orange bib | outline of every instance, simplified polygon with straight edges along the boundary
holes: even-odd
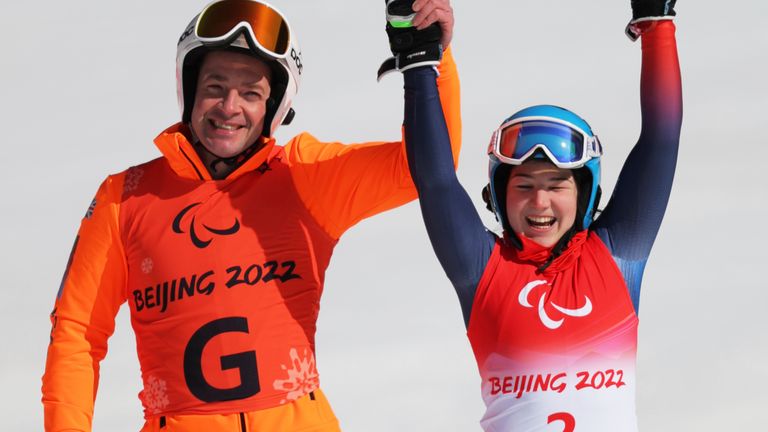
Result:
[[[174,413],[224,413],[264,409],[296,399],[319,387],[314,355],[314,337],[324,273],[336,241],[325,234],[303,206],[293,187],[288,166],[282,163],[282,147],[275,147],[267,163],[260,168],[231,180],[197,182],[176,176],[163,158],[128,170],[119,223],[128,266],[127,292],[145,389],[140,395],[147,415]]]

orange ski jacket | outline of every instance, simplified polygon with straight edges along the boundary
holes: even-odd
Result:
[[[224,180],[212,180],[189,140],[187,127],[178,123],[160,134],[155,141],[163,156],[105,179],[83,219],[51,315],[52,331],[42,389],[46,431],[90,431],[99,376],[99,362],[105,357],[119,307],[127,301],[136,338],[144,388],[140,394],[145,416],[246,412],[278,406],[294,400],[318,388],[314,337],[325,272],[339,236],[360,220],[415,199],[403,142],[374,142],[358,144],[322,143],[306,132],[295,137],[282,147],[265,138],[262,148]],[[461,133],[458,76],[450,51],[446,51],[439,69],[438,85],[451,139],[454,161],[458,160]]]

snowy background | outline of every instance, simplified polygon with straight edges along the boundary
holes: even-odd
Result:
[[[764,412],[768,404],[768,338],[765,325],[768,290],[765,274],[768,221],[766,106],[768,99],[768,3],[761,1],[679,1],[678,40],[683,76],[685,109],[679,165],[669,209],[647,269],[642,292],[637,410],[642,431],[768,431]],[[0,429],[7,431],[42,431],[40,387],[50,326],[48,318],[80,219],[104,176],[158,156],[152,138],[178,119],[174,79],[175,43],[189,20],[204,4],[203,0],[43,2],[1,2],[0,119],[2,135],[0,277],[0,328],[4,341],[0,356]],[[341,239],[328,272],[317,338],[322,385],[346,431],[476,431],[483,411],[476,368],[453,291],[433,255],[415,203],[358,224]],[[554,1],[455,0],[456,27],[453,45],[462,80],[464,140],[459,177],[479,207],[486,168],[485,147],[492,131],[508,114],[533,103],[553,103],[569,107],[587,119],[606,145],[603,186],[609,196],[622,162],[639,134],[639,44],[631,44],[622,33],[630,13],[629,0]],[[399,138],[402,115],[401,77],[393,75],[377,85],[374,72],[387,53],[381,1],[274,0],[300,37],[306,74],[296,103],[297,119],[278,133],[279,143],[305,129],[324,140],[358,141]],[[136,431],[141,427],[140,378],[126,306],[122,308],[103,368],[93,427],[98,431]],[[492,214],[482,211],[491,226]]]

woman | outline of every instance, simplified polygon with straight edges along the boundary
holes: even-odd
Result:
[[[634,402],[639,291],[643,270],[666,208],[675,169],[682,113],[680,77],[672,18],[674,1],[632,1],[633,15],[628,34],[642,37],[641,105],[643,122],[640,137],[624,165],[612,196],[599,217],[595,217],[600,196],[599,177],[602,146],[586,121],[566,109],[545,105],[527,108],[509,117],[493,135],[489,149],[489,185],[483,195],[504,229],[501,238],[486,230],[466,193],[457,181],[437,93],[430,71],[420,70],[406,75],[405,135],[411,173],[418,190],[423,215],[434,250],[458,294],[468,332],[482,380],[482,393],[487,409],[481,423],[485,431],[633,431],[637,429]]]

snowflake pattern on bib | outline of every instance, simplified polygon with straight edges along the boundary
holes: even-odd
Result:
[[[167,385],[165,381],[154,376],[150,376],[147,381],[144,389],[141,393],[140,396],[142,400],[152,414],[157,414],[170,404],[167,392]]]
[[[281,404],[295,400],[304,395],[319,388],[319,375],[316,368],[314,354],[305,349],[301,358],[295,348],[292,348],[289,354],[293,368],[289,369],[285,364],[280,367],[287,372],[288,378],[275,380],[273,385],[275,389],[287,391],[286,399],[281,400]]]

